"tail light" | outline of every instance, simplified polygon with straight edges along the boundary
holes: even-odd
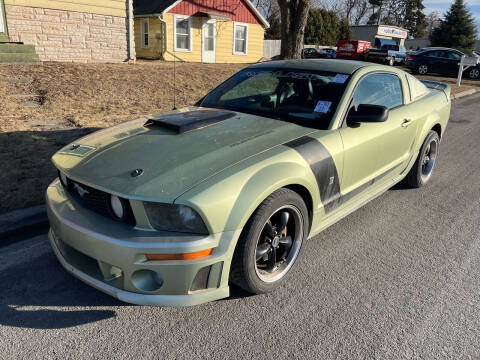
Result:
[[[415,59],[415,56],[413,55],[409,55],[407,59],[407,60],[411,61]]]

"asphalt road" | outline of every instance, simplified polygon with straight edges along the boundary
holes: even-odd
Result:
[[[189,308],[156,308],[124,304],[85,285],[67,274],[56,260],[44,235],[0,248],[0,359],[38,358],[188,358],[317,358],[391,359],[395,358],[448,359],[480,358],[480,94],[455,102],[450,123],[442,143],[436,169],[432,180],[427,187],[414,190],[396,187],[306,243],[288,284],[268,295],[249,296],[234,287],[231,298]]]

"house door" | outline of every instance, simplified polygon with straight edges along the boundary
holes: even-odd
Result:
[[[216,51],[216,22],[214,18],[209,20],[205,19],[202,26],[202,62],[207,63],[215,63],[216,57],[215,55]]]

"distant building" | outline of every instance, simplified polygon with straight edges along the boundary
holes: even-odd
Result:
[[[408,30],[399,27],[387,25],[383,25],[362,25],[352,26],[353,40],[363,40],[371,42],[372,45],[375,45],[375,39],[391,39],[396,41],[400,45],[404,45],[405,39],[407,38]]]
[[[160,59],[170,61],[174,59],[190,62],[221,63],[250,63],[259,61],[263,56],[264,30],[269,27],[268,23],[249,0],[134,0],[136,56],[151,59]]]

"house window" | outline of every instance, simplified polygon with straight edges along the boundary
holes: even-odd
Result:
[[[142,48],[149,48],[149,19],[145,19],[141,21],[141,42]]]
[[[174,31],[174,43],[175,41],[174,47],[175,51],[191,51],[192,49],[191,23],[191,18],[179,17],[175,16],[174,23],[175,24]]]
[[[235,24],[234,27],[234,54],[238,54],[243,55],[247,54],[248,29],[248,25],[246,24]]]

